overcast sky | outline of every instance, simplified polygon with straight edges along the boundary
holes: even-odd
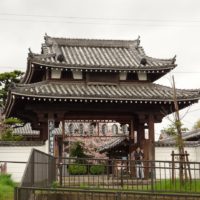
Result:
[[[58,37],[83,38],[116,39],[136,39],[140,34],[141,40],[141,44],[149,56],[160,58],[171,58],[177,54],[177,68],[172,72],[175,76],[176,84],[177,88],[200,88],[200,0],[100,0],[27,0],[0,0],[0,72],[9,71],[16,69],[25,71],[27,55],[29,46],[34,53],[40,53],[41,45],[45,33],[51,36]],[[200,118],[200,102],[190,108],[182,111],[182,116],[187,112],[182,122],[190,129],[195,121]],[[170,76],[168,75],[158,81],[159,84],[170,85]],[[166,127],[169,122],[166,118],[162,123],[156,126],[157,133],[162,127]]]

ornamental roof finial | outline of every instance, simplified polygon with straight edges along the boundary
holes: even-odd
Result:
[[[172,59],[172,64],[175,64],[176,60],[176,56],[177,58],[176,54]]]
[[[45,32],[44,40],[45,40],[46,42],[47,38],[49,38],[49,35]]]
[[[28,54],[29,57],[33,58],[33,51],[32,53],[31,48],[28,48],[29,53]]]
[[[138,48],[140,44],[140,36],[138,36],[137,41],[137,47],[135,48]]]

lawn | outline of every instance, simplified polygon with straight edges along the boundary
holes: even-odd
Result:
[[[14,188],[16,184],[15,184],[11,178],[11,175],[7,174],[0,174],[0,200],[12,200],[14,199],[13,194],[14,196]]]
[[[151,184],[147,185],[143,184],[133,185],[132,186],[128,185],[124,185],[122,189],[123,190],[129,190],[146,191],[152,191],[152,190],[157,192],[170,193],[200,193],[200,180],[195,180],[187,181],[181,184],[180,181],[181,180],[175,180],[173,183],[171,179],[166,179],[164,180],[154,181],[153,187]]]
[[[113,191],[117,190],[126,191],[145,191],[145,192],[149,191],[149,192],[153,191],[163,193],[191,193],[195,194],[196,193],[200,193],[200,180],[195,179],[195,180],[188,181],[181,184],[179,179],[178,181],[178,179],[173,182],[169,179],[164,179],[166,180],[154,180],[153,185],[152,187],[151,182],[148,182],[148,184],[145,184],[145,182],[143,182],[135,184],[127,184],[125,180],[124,183],[121,187],[121,185],[109,185],[111,186],[105,185],[92,185],[85,183],[80,183],[80,185],[75,187],[82,189],[87,189],[87,188],[95,190],[109,190]]]

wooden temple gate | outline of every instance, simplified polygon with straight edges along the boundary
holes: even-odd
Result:
[[[118,133],[112,134],[102,134],[99,126],[97,124],[97,132],[94,134],[86,133],[82,134],[78,132],[69,134],[70,130],[67,134],[66,126],[66,122],[68,122],[68,125],[78,123],[82,124],[85,123],[91,123],[89,124],[95,123],[99,124],[100,123],[107,124],[111,123],[116,124],[116,123],[121,124],[127,124],[128,129],[126,137],[128,138],[128,145],[127,160],[133,160],[133,156],[134,152],[139,145],[144,152],[144,160],[155,160],[154,133],[154,117],[150,115],[139,117],[137,115],[133,116],[124,115],[92,115],[94,116],[88,115],[72,115],[72,114],[68,117],[66,116],[59,121],[58,118],[49,120],[54,124],[53,126],[60,124],[59,128],[61,129],[62,135],[57,141],[53,148],[53,153],[50,148],[49,153],[57,157],[61,157],[65,156],[64,151],[64,145],[63,147],[64,142],[69,141],[73,138],[77,137],[78,138],[83,141],[85,137],[95,138],[96,137],[105,138],[109,141],[113,138],[122,137],[126,134],[116,134]],[[145,177],[149,177],[149,168],[148,163],[144,162]],[[52,124],[48,128],[48,133],[49,141],[49,145],[51,145],[52,139],[50,139],[51,132],[51,128]],[[128,166],[132,176],[135,176],[135,170],[132,166]],[[55,114],[52,116],[59,116],[61,115]],[[45,115],[40,114],[41,117]]]
[[[27,70],[20,84],[13,85],[9,92],[5,109],[5,113],[6,117],[18,117],[26,122],[30,122],[33,130],[40,130],[40,140],[45,141],[49,139],[49,150],[50,154],[54,153],[52,144],[54,127],[58,127],[60,123],[66,120],[113,120],[119,123],[124,123],[129,124],[129,147],[128,154],[131,155],[135,149],[136,145],[140,145],[144,150],[145,160],[155,160],[154,135],[154,124],[162,121],[162,118],[174,111],[173,96],[173,89],[168,87],[153,83],[176,67],[175,61],[175,57],[170,59],[158,59],[147,56],[140,44],[140,38],[131,41],[121,40],[97,40],[56,38],[45,35],[41,53],[37,54],[30,51],[28,55]],[[176,89],[179,110],[199,101],[200,95],[199,90],[186,90]],[[145,129],[148,129],[148,139],[145,140]],[[137,135],[137,143],[134,139],[134,135]]]

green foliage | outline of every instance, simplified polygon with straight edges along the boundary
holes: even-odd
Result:
[[[172,136],[176,136],[177,134],[177,129],[179,129],[180,127],[181,131],[188,131],[188,128],[183,127],[183,125],[180,121],[176,121],[174,122],[169,125],[168,126],[168,127],[163,129],[163,130],[167,135]]]
[[[51,186],[53,188],[58,188],[59,184],[57,181],[54,181]]]
[[[12,118],[8,118],[4,120],[4,124],[8,125],[12,125],[21,124],[23,123],[20,119],[11,117]]]
[[[78,164],[70,164],[68,169],[70,174],[73,175],[83,175],[87,173],[87,166],[86,165]]]
[[[23,74],[23,72],[17,70],[13,70],[15,71],[9,72],[0,73],[0,89],[1,87],[0,92],[0,104],[4,105],[5,103],[6,97],[7,99],[7,94],[8,90],[12,83],[17,83],[19,82],[21,77]]]
[[[0,184],[4,184],[5,185],[14,187],[15,185],[14,181],[11,179],[11,175],[9,174],[1,174],[0,177]]]
[[[1,139],[3,141],[21,141],[25,138],[21,135],[15,135],[13,134],[13,130],[9,128],[6,129],[2,132],[0,140]]]
[[[20,119],[16,118],[11,118],[13,117],[9,118],[8,118],[3,121],[1,121],[1,125],[2,127],[1,129],[0,140],[7,141],[20,141],[24,139],[24,137],[20,135],[14,135],[13,132],[13,128],[17,127],[22,125],[23,123]]]
[[[90,172],[92,175],[96,175],[103,174],[105,171],[105,166],[101,164],[99,165],[92,165],[90,168]]]
[[[81,142],[77,141],[78,142],[73,143],[72,147],[70,149],[70,157],[84,158],[88,156],[83,152],[85,151],[84,146],[85,145]]]
[[[164,129],[164,131],[167,135],[172,136],[176,135],[177,133],[176,126],[175,128],[174,124],[170,124],[167,128]]]
[[[198,120],[197,121],[194,125],[193,128],[196,129],[200,128],[200,119]]]
[[[177,179],[173,182],[169,179],[165,180],[161,180],[156,182],[155,186],[155,190],[157,191],[161,191],[180,192],[200,192],[200,181],[198,180],[185,181],[184,183],[179,179]]]
[[[14,189],[14,188],[16,185],[11,178],[11,175],[7,174],[1,174],[0,177],[0,199],[3,200],[11,200],[13,199]]]

